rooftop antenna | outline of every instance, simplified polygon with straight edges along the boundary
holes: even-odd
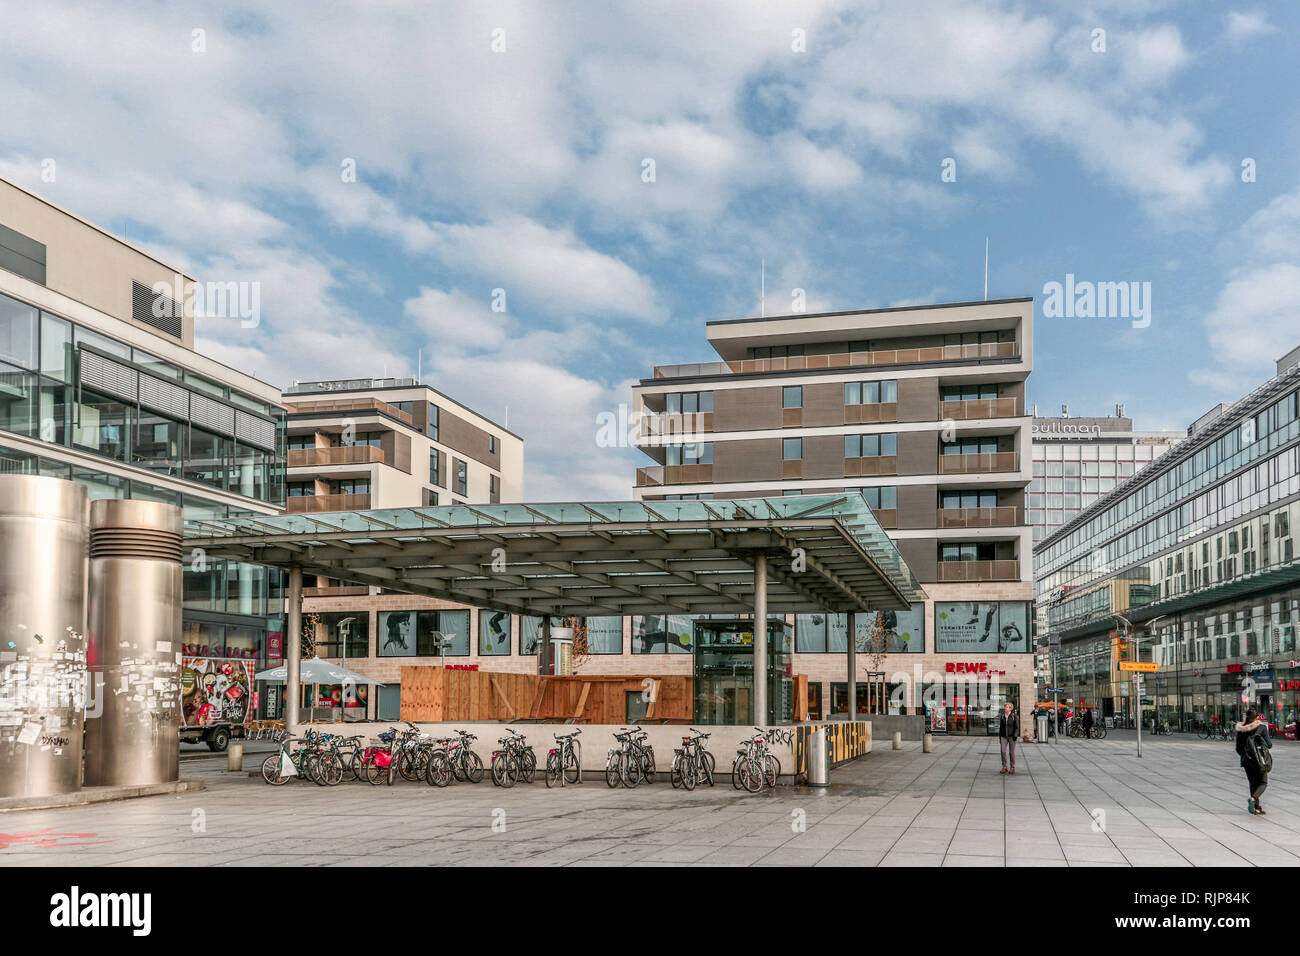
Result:
[[[760,317],[765,317],[765,257],[761,261],[761,282],[760,305]]]
[[[504,416],[503,427],[508,429],[508,404],[505,405]]]
[[[417,384],[422,384],[422,348],[418,349],[417,370]]]
[[[988,264],[989,240],[986,235],[985,261],[984,264],[984,300],[987,301],[988,297]]]

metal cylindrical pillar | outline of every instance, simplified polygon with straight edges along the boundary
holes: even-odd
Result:
[[[754,600],[753,715],[755,726],[767,727],[768,717],[768,695],[767,582],[768,572],[765,553],[758,553],[755,558],[754,584],[755,588]]]
[[[86,718],[85,786],[134,786],[176,781],[179,775],[180,669],[182,630],[182,511],[176,505],[138,500],[98,500],[91,504],[89,552],[89,672],[100,691]]]
[[[80,787],[86,668],[86,595],[89,506],[87,487],[70,481],[32,475],[4,475],[0,477],[0,797],[33,797],[75,792]]]
[[[286,671],[285,701],[286,733],[295,734],[300,723],[302,624],[302,600],[303,574],[300,567],[293,567],[289,569],[286,647],[285,651]]]

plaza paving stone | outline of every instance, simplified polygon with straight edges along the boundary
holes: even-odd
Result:
[[[887,747],[835,771],[827,790],[790,786],[754,795],[734,791],[727,781],[686,794],[662,782],[632,790],[611,790],[595,775],[578,786],[548,790],[540,783],[501,790],[487,782],[438,790],[406,782],[383,788],[355,782],[328,789],[298,782],[276,789],[244,774],[227,774],[220,760],[187,761],[183,772],[204,780],[205,791],[80,807],[0,813],[0,866],[395,866],[428,865],[641,866],[673,865],[850,866],[1300,866],[1300,772],[1300,745],[1279,740],[1263,818],[1245,813],[1246,784],[1231,744],[1176,737],[1147,740],[1140,760],[1131,734],[1114,733],[1106,740],[1020,746],[1016,776],[1000,775],[997,741],[992,738],[936,738],[932,755],[913,743],[896,752]]]

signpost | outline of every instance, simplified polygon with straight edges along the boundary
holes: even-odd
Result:
[[[1118,666],[1121,671],[1132,672],[1132,695],[1135,702],[1137,737],[1137,756],[1141,758],[1141,733],[1142,717],[1141,696],[1143,684],[1143,673],[1157,673],[1159,668],[1157,662],[1121,661]]]

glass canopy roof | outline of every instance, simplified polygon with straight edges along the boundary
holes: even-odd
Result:
[[[631,613],[656,601],[665,608],[734,610],[752,597],[752,559],[763,552],[773,572],[768,585],[772,610],[850,610],[900,608],[925,597],[915,578],[859,493],[759,499],[491,504],[188,520],[185,529],[187,548],[202,548],[213,556],[304,570],[342,580],[481,604],[490,599],[500,608],[575,610],[580,606]],[[508,574],[493,573],[484,558],[494,543],[507,551]],[[800,549],[810,575],[791,558],[792,573],[784,571],[780,552]],[[749,561],[748,579],[741,569],[741,558]]]

